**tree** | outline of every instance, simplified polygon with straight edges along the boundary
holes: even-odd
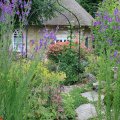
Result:
[[[30,16],[34,11],[36,11],[32,16],[30,19],[30,23],[38,24],[42,22],[41,21],[44,19],[47,19],[53,17],[54,16],[54,12],[53,8],[54,8],[58,7],[54,4],[55,5],[51,5],[49,4],[54,3],[54,0],[32,0],[32,4]]]
[[[55,2],[53,1],[55,0],[7,0],[9,1],[4,0],[0,0],[0,18],[1,16],[2,11],[5,11],[2,9],[7,9],[8,11],[8,8],[11,10],[15,7],[15,18],[16,24],[15,22],[15,27],[19,27],[19,21],[20,23],[19,19],[23,18],[24,14],[25,15],[29,18],[28,21],[30,24],[37,24],[41,23],[43,17],[45,19],[51,18],[54,14],[54,9],[52,9],[57,7],[58,8],[56,4],[50,5]],[[7,5],[8,3],[8,6]]]
[[[82,7],[83,5],[83,9],[84,7],[88,13],[89,12],[94,18],[95,16],[95,12],[97,12],[99,4],[99,3],[103,1],[104,0],[76,0]]]

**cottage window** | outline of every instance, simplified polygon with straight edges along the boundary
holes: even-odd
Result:
[[[13,34],[12,41],[13,47],[13,51],[21,52],[23,48],[23,35],[21,31],[17,30],[15,30]]]
[[[63,42],[70,41],[66,38],[57,38],[57,41],[55,42]]]

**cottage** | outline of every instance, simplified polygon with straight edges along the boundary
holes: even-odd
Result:
[[[17,46],[22,43],[22,45],[27,46],[23,48],[26,49],[26,47],[28,52],[31,48],[30,45],[30,41],[34,40],[36,41],[40,40],[40,37],[42,34],[43,29],[48,28],[46,29],[56,31],[57,28],[56,37],[57,41],[64,42],[67,40],[69,40],[68,38],[69,34],[69,30],[68,28],[69,24],[66,18],[66,16],[74,27],[73,32],[73,33],[76,37],[73,38],[75,39],[79,39],[77,38],[78,34],[78,24],[77,19],[68,11],[63,9],[62,14],[61,14],[57,12],[55,17],[49,20],[43,22],[43,25],[41,29],[41,27],[36,25],[32,25],[28,27],[28,31],[26,35],[26,30],[22,31],[16,30],[15,31],[13,34],[12,39],[13,49],[17,49],[18,53],[20,50]],[[83,40],[83,36],[85,38],[87,38],[87,43],[91,32],[90,27],[91,26],[94,19],[87,11],[74,0],[60,0],[60,3],[76,15],[80,22],[81,40]]]

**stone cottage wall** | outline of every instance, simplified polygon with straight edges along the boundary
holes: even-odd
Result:
[[[46,28],[51,31],[53,30],[56,31],[56,26],[52,27],[49,26],[41,28],[42,27],[36,26],[29,26],[28,30],[28,34],[27,39],[28,37],[27,44],[28,45],[27,48],[29,52],[31,50],[30,41],[33,40],[37,42],[38,41],[42,38],[44,37],[43,34],[43,30]],[[67,38],[70,34],[68,29],[64,27],[59,27],[59,30],[57,30],[56,35],[58,39],[61,38]],[[85,38],[88,37],[90,38],[88,39],[92,39],[90,37],[90,29],[87,27],[82,27],[81,30],[81,42],[83,43],[85,42]],[[76,35],[76,38],[73,39],[77,41],[79,40],[78,35],[78,30],[76,29],[74,30],[73,31],[73,35]],[[26,46],[25,42],[26,44],[26,32],[24,29],[23,33],[24,35],[23,42],[24,40],[24,45]],[[91,42],[89,42],[89,46],[91,46]]]

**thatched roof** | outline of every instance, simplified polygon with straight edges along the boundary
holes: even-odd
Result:
[[[78,18],[80,22],[81,26],[91,26],[93,21],[94,21],[94,18],[81,6],[74,0],[59,0],[61,4],[67,8],[75,14]],[[43,23],[46,25],[69,25],[69,24],[65,17],[57,12],[56,17],[52,18],[52,19],[45,22]],[[67,16],[70,21],[71,21],[73,25],[78,26],[78,23],[75,17],[69,12],[65,10],[63,10],[62,13],[66,16]]]

